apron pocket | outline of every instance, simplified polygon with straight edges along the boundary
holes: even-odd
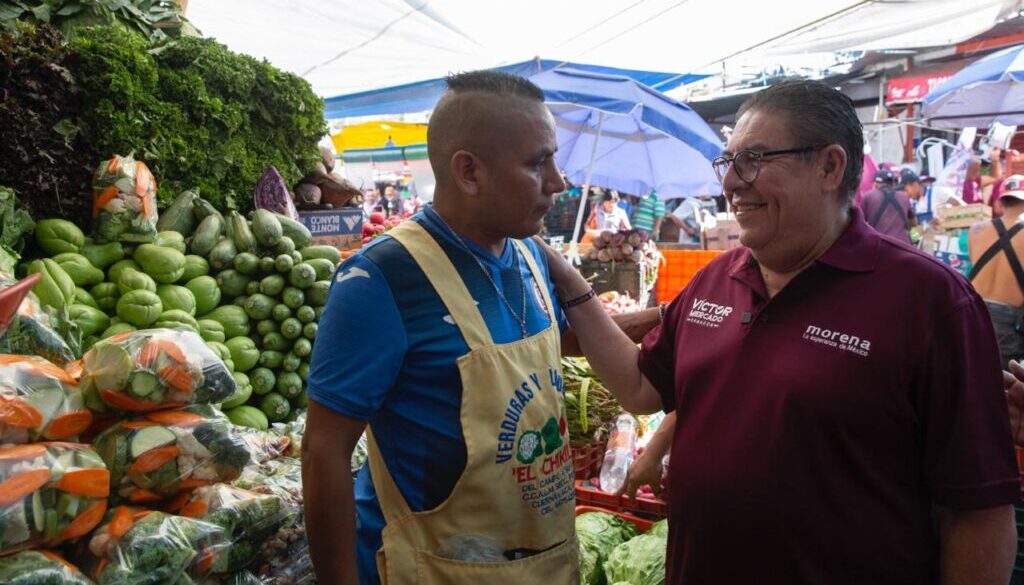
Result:
[[[387,576],[386,556],[383,547],[375,553],[376,565],[378,571],[380,583],[382,585],[387,585],[388,581]]]
[[[542,553],[514,561],[478,563],[448,559],[421,550],[417,555],[418,584],[423,585],[519,585],[544,581],[547,585],[579,585],[578,541],[575,536],[555,547]]]

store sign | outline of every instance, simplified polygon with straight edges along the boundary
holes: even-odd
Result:
[[[300,221],[311,231],[313,245],[329,245],[341,250],[347,250],[361,247],[362,233],[363,213],[361,208],[345,208],[329,210],[299,212]]]
[[[927,93],[950,78],[954,72],[943,72],[930,75],[915,76],[892,79],[888,81],[886,102],[890,104],[921,102]]]

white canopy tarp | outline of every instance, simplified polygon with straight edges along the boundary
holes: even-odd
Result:
[[[233,50],[269,60],[273,65],[305,77],[320,95],[329,97],[439,77],[453,71],[490,67],[541,57],[624,68],[689,73],[713,72],[723,59],[741,55],[886,48],[948,44],[962,41],[991,27],[997,20],[1019,8],[1021,0],[779,0],[768,2],[761,0],[556,0],[521,0],[514,2],[463,0],[191,0],[187,15],[204,34],[216,38]]]

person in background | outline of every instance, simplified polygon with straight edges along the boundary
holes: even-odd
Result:
[[[412,190],[410,194],[403,200],[403,217],[410,217],[421,211],[423,204],[416,191]]]
[[[618,199],[616,204],[624,211],[626,218],[632,222],[634,207],[630,195],[626,194],[626,195],[621,194],[616,191],[612,191]]]
[[[916,218],[907,191],[897,190],[897,186],[902,184],[902,174],[898,176],[888,169],[882,168],[875,173],[875,181],[880,187],[863,194],[860,206],[864,217],[868,224],[881,234],[892,237],[901,242],[911,244],[910,229],[917,224]],[[911,191],[917,194],[918,199],[923,191],[917,181],[916,175],[909,171],[918,187],[911,186]]]
[[[966,204],[985,203],[985,191],[996,184],[1003,177],[1002,160],[1002,149],[993,146],[986,157],[972,157],[969,164],[963,191],[962,198]],[[990,171],[987,173],[981,173],[986,167]]]
[[[973,265],[969,278],[977,291],[984,298],[997,338],[1004,368],[1008,367],[1008,361],[1024,359],[1024,337],[1021,333],[1022,320],[1024,320],[1024,268],[1021,263],[1024,258],[1024,236],[1019,234],[1024,228],[1021,218],[1024,213],[1024,175],[1013,175],[1005,179],[1001,195],[1002,217],[978,223],[971,227],[968,236],[968,251]]]
[[[375,211],[380,210],[380,201],[381,197],[379,188],[375,187],[372,191],[370,190],[364,191],[363,209],[366,221],[368,221],[369,215]]]
[[[679,227],[679,243],[697,244],[701,243],[701,222],[700,215],[705,208],[710,211],[716,206],[710,195],[705,194],[698,197],[685,197],[668,217]]]
[[[666,210],[665,203],[659,199],[656,192],[653,189],[648,195],[639,200],[635,208],[635,213],[632,220],[633,228],[644,232],[653,239],[657,239]]]
[[[609,230],[615,232],[622,230],[631,230],[631,225],[625,211],[617,203],[615,194],[612,192],[605,192],[601,197],[601,205],[597,207],[594,220],[595,230],[599,232]]]
[[[388,185],[385,189],[384,196],[380,204],[386,217],[390,217],[393,215],[401,215],[402,211],[402,202],[398,195],[394,186]]]
[[[1017,546],[1013,504],[1020,500],[1020,485],[994,332],[982,299],[958,273],[913,248],[877,234],[853,204],[862,171],[863,131],[852,100],[825,83],[800,80],[779,82],[755,94],[740,108],[735,129],[714,167],[737,218],[742,246],[714,258],[670,305],[662,324],[645,337],[641,349],[618,333],[596,300],[566,308],[566,315],[594,370],[628,412],[674,411],[677,416],[667,483],[670,501],[666,584],[861,585],[868,583],[1006,585],[1011,575]],[[548,251],[550,271],[560,299],[577,299],[591,286],[563,259]]]

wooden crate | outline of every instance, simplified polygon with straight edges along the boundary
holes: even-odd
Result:
[[[937,209],[937,216],[943,229],[967,228],[979,222],[991,219],[992,209],[987,205],[983,203],[976,203],[967,205],[955,206],[949,205],[941,207]]]
[[[620,293],[627,293],[634,299],[641,300],[642,287],[640,267],[637,263],[629,261],[613,262],[600,262],[596,260],[584,260],[579,267],[580,273],[587,279],[598,294],[611,291],[616,291]]]

